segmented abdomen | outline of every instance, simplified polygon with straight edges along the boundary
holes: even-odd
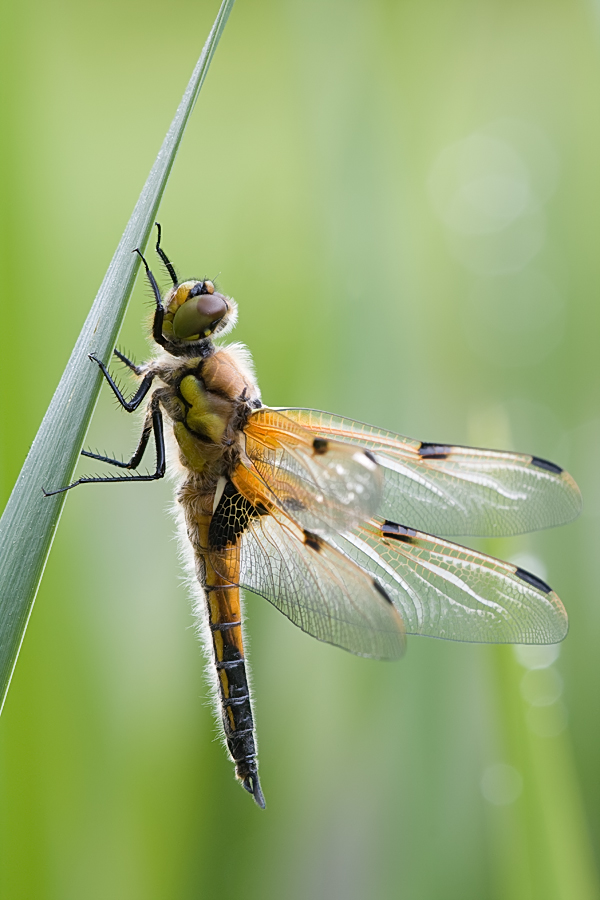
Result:
[[[235,765],[237,776],[246,790],[253,795],[258,805],[264,808],[265,804],[259,781],[253,717],[243,648],[242,627],[242,615],[239,584],[239,564],[236,546],[213,552],[209,550],[209,533],[212,516],[199,514],[195,519],[198,541],[192,540],[197,564],[196,568],[200,578],[204,572],[204,582],[202,586],[205,592],[208,620],[211,634],[214,662],[216,669],[224,732],[228,748]]]

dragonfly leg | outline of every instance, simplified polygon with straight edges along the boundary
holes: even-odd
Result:
[[[42,487],[44,495],[49,496],[65,492],[81,484],[96,483],[110,483],[140,481],[146,482],[163,479],[166,469],[166,461],[163,422],[158,399],[155,395],[152,399],[148,417],[138,447],[128,464],[122,462],[86,452],[82,454],[124,468],[134,469],[139,465],[149,441],[150,433],[153,431],[156,451],[156,468],[154,473],[145,475],[98,476],[94,477],[85,476],[67,486],[51,491],[47,491]]]
[[[152,418],[147,418],[142,433],[138,446],[128,462],[108,457],[85,450],[81,450],[81,455],[90,458],[98,460],[117,467],[129,469],[137,469],[143,457],[149,441],[153,428]]]
[[[164,316],[164,309],[159,287],[153,274],[150,269],[146,260],[140,250],[137,247],[133,252],[137,253],[140,257],[144,265],[147,277],[154,295],[156,304],[156,308],[154,316],[152,334],[155,342],[164,347],[167,342],[162,332]]]
[[[113,351],[114,355],[130,369],[137,375],[140,376],[143,374],[143,368],[137,365],[131,360],[122,353],[116,348]]]
[[[174,285],[178,285],[178,279],[174,267],[165,253],[160,246],[162,230],[160,224],[156,221],[157,233],[157,237],[156,250],[169,274]]]
[[[126,401],[103,362],[93,354],[89,354],[90,360],[96,362],[121,405],[127,412],[132,412],[137,409],[150,389],[154,378],[154,373],[147,374],[143,379],[137,391],[130,401]],[[130,362],[115,350],[114,352],[128,364]]]

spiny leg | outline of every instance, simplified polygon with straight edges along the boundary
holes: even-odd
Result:
[[[167,342],[163,335],[162,330],[164,315],[164,309],[160,292],[157,282],[139,248],[136,248],[133,252],[137,253],[143,262],[148,280],[152,289],[155,298],[156,306],[153,322],[153,339],[161,346],[165,347]]]
[[[149,391],[154,378],[154,373],[147,374],[143,379],[137,391],[130,401],[126,401],[103,362],[93,354],[89,354],[89,358],[97,363],[107,381],[121,405],[127,412],[132,412],[136,410]],[[128,360],[115,350],[116,355],[132,368],[137,369]]]
[[[84,450],[81,451],[81,455],[90,458],[98,460],[117,467],[129,469],[137,469],[143,457],[148,444],[153,425],[151,419],[147,419],[144,426],[138,446],[131,458],[128,462],[111,458]]]
[[[83,454],[91,457],[115,464],[120,467],[135,468],[140,462],[148,443],[151,430],[154,434],[156,453],[156,468],[154,474],[95,477],[83,477],[69,485],[52,491],[47,491],[42,487],[44,495],[49,496],[65,492],[80,484],[95,483],[108,483],[141,481],[146,482],[164,478],[166,467],[165,447],[162,415],[160,409],[158,397],[154,396],[152,400],[148,418],[137,449],[129,463],[124,465],[121,461],[116,461],[89,453]]]
[[[156,250],[169,274],[174,285],[178,285],[178,278],[172,264],[166,254],[160,246],[162,232],[161,225],[156,221],[157,233],[157,237]]]
[[[130,369],[137,375],[140,376],[143,374],[143,368],[137,365],[127,357],[123,354],[116,348],[113,351],[114,355]]]

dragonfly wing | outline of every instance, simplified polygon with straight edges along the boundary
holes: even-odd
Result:
[[[236,471],[235,482],[228,482],[213,515],[209,531],[209,551],[212,567],[227,581],[232,571],[239,572],[239,585],[263,596],[303,630],[320,640],[343,648],[359,655],[377,658],[398,658],[404,650],[404,626],[400,615],[380,582],[321,536],[302,528],[274,505],[268,509],[261,502],[258,509],[254,504],[254,485],[241,465]]]
[[[244,428],[246,454],[252,469],[267,487],[281,508],[304,528],[320,533],[345,529],[375,513],[380,504],[383,481],[383,474],[373,455],[364,448],[317,436],[309,430],[271,409],[264,407],[251,414]]]
[[[340,549],[381,582],[402,615],[406,632],[453,640],[492,643],[525,643],[542,644],[559,642],[565,637],[568,627],[567,614],[559,598],[545,582],[525,570],[477,552],[394,523],[375,519],[336,539]]]
[[[374,454],[384,473],[384,485],[380,514],[391,520],[400,519],[423,531],[444,535],[498,536],[522,533],[566,523],[576,517],[582,509],[579,488],[569,474],[554,464],[534,456],[516,453],[420,442],[357,422],[314,410],[284,409],[285,415],[321,437],[334,439],[365,447]]]

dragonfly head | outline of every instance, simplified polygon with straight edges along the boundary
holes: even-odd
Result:
[[[164,302],[165,314],[163,322],[163,333],[170,343],[184,345],[203,340],[213,335],[226,333],[234,327],[237,317],[237,306],[232,299],[216,291],[214,283],[208,279],[200,281],[188,281],[174,285],[165,298]]]

